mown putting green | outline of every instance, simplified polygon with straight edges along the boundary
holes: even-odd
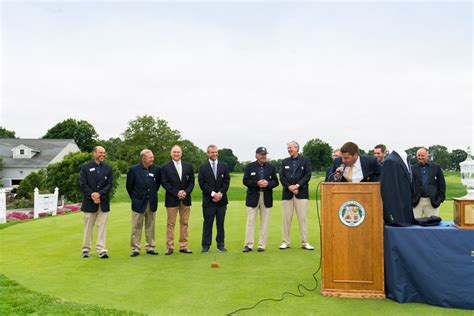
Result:
[[[298,226],[295,216],[292,228],[292,248],[284,251],[278,249],[281,236],[281,202],[277,201],[272,211],[267,249],[264,253],[242,253],[246,221],[246,210],[243,201],[230,202],[226,218],[226,246],[230,252],[222,254],[217,252],[214,244],[209,254],[200,254],[202,213],[199,201],[192,207],[190,223],[190,248],[195,252],[190,255],[176,253],[171,256],[164,256],[166,219],[164,206],[160,203],[156,225],[156,233],[159,256],[142,255],[130,259],[130,212],[128,203],[114,203],[110,214],[107,233],[108,247],[111,258],[106,260],[98,259],[96,254],[86,260],[80,257],[83,223],[82,214],[52,217],[19,224],[0,230],[0,259],[1,273],[31,290],[71,302],[96,305],[101,307],[152,314],[217,314],[222,315],[243,307],[249,307],[262,298],[279,298],[284,291],[297,293],[296,288],[299,282],[310,288],[315,285],[312,275],[319,265],[319,228],[317,224],[315,200],[310,203],[309,234],[310,242],[316,247],[317,251],[307,251],[299,248]],[[315,292],[307,292],[304,298],[286,296],[283,302],[265,302],[250,312],[262,314],[325,314],[354,313],[361,314],[374,313],[397,314],[469,314],[467,311],[445,309],[422,304],[399,304],[390,300],[368,300],[325,298],[321,296],[319,287]],[[445,219],[451,219],[452,202],[444,202],[441,215]],[[210,265],[214,258],[220,263],[219,269],[211,269]]]

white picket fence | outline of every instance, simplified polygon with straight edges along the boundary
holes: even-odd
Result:
[[[0,189],[0,224],[2,224],[6,223],[6,193],[4,189]]]
[[[58,198],[59,189],[56,187],[53,194],[39,194],[38,188],[34,188],[34,219],[39,218],[39,214],[45,212],[51,212],[54,217],[57,212]]]

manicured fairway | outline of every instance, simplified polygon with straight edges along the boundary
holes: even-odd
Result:
[[[226,219],[226,245],[228,253],[218,253],[214,244],[209,254],[200,254],[202,215],[199,201],[192,208],[190,227],[190,248],[195,252],[190,255],[176,253],[171,256],[164,256],[165,218],[164,206],[160,203],[156,225],[159,256],[142,255],[135,258],[129,258],[130,216],[129,203],[114,203],[109,218],[107,236],[110,259],[104,260],[98,259],[95,253],[88,259],[79,258],[82,239],[82,214],[52,217],[11,226],[0,230],[0,272],[30,290],[71,302],[149,314],[206,315],[222,315],[243,307],[249,307],[259,300],[267,297],[278,298],[286,291],[297,293],[296,288],[299,283],[313,288],[315,284],[312,275],[318,267],[320,255],[319,236],[315,200],[310,203],[309,230],[310,242],[316,247],[317,251],[307,251],[299,248],[298,226],[295,217],[292,229],[292,248],[284,251],[278,249],[281,236],[281,202],[277,201],[272,211],[267,249],[264,253],[242,253],[246,216],[244,201],[234,201],[230,203]],[[467,311],[440,308],[422,304],[399,304],[390,300],[366,300],[325,298],[321,296],[319,287],[315,292],[305,292],[306,296],[302,298],[286,296],[283,302],[265,302],[252,311],[241,314],[338,314],[347,313],[364,315],[369,314],[433,314],[437,315],[456,314],[472,314]],[[451,218],[452,201],[443,204],[441,216],[447,221]],[[211,262],[215,258],[220,264],[219,269],[210,269]],[[78,313],[88,311],[77,309]],[[65,313],[75,313],[68,309]]]

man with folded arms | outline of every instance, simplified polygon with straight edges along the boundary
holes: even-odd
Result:
[[[158,197],[157,193],[160,185],[160,168],[153,164],[154,160],[154,156],[151,150],[147,149],[143,149],[140,154],[141,162],[128,170],[126,184],[127,191],[131,199],[132,219],[131,246],[131,257],[135,257],[140,254],[141,246],[141,236],[144,222],[145,228],[146,244],[145,245],[146,253],[152,255],[159,255],[155,248],[155,221],[158,202]]]

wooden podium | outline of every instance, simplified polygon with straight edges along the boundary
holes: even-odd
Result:
[[[322,220],[322,296],[330,296],[360,298],[385,298],[384,280],[383,225],[383,209],[379,183],[321,183]]]

